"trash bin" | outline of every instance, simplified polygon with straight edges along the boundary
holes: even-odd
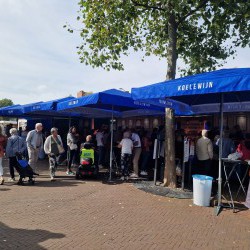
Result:
[[[210,199],[211,195],[212,183],[213,178],[209,176],[201,175],[192,175],[193,179],[193,202],[195,205],[202,206],[210,206]]]

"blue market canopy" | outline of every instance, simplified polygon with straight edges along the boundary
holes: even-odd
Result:
[[[0,109],[0,113],[2,116],[13,117],[46,117],[50,116],[65,117],[69,117],[69,113],[65,114],[62,112],[58,112],[56,111],[56,107],[59,102],[64,101],[75,99],[74,97],[66,97],[64,98],[58,99],[45,102],[39,102],[22,105],[15,105],[7,107]],[[73,116],[78,116],[78,114],[74,114],[74,113],[70,115]]]
[[[110,89],[102,92],[92,94],[87,96],[81,97],[71,101],[62,102],[58,104],[57,109],[59,111],[66,111],[83,112],[83,115],[86,107],[94,109],[106,111],[111,110],[109,111],[119,112],[121,116],[130,116],[147,115],[164,114],[164,109],[156,105],[153,105],[146,102],[137,101],[133,100],[130,93],[114,89]],[[187,111],[176,106],[176,114],[182,114]],[[120,116],[116,113],[115,116]]]
[[[14,108],[22,106],[19,104],[15,104],[17,105],[13,105],[2,107],[0,109],[0,116],[4,116],[4,112],[5,110]]]
[[[166,81],[143,87],[139,88],[132,88],[132,97],[136,100],[147,101],[156,105],[162,103],[170,98],[173,100],[181,102],[191,106],[194,105],[207,104],[220,103],[221,93],[224,93],[224,103],[246,102],[250,100],[250,68],[238,68],[234,69],[224,69],[206,73],[189,76],[169,81]]]
[[[27,107],[40,104],[41,103],[43,102],[37,102],[35,103],[28,104],[22,105],[16,105],[10,106],[0,110],[1,111],[1,115],[3,116],[10,117],[19,117],[23,115],[24,113],[24,109]]]
[[[218,204],[216,213],[218,215],[222,207],[222,199],[221,195],[222,183],[221,173],[222,169],[222,143],[223,139],[222,135],[223,129],[223,115],[224,109],[231,111],[242,111],[241,108],[244,108],[244,111],[249,110],[250,92],[250,68],[238,68],[234,69],[226,69],[195,75],[155,84],[139,88],[132,89],[132,95],[135,100],[146,101],[156,104],[169,98],[173,99],[173,100],[182,102],[192,107],[193,111],[197,113],[214,113],[220,111],[220,134],[219,157],[219,167],[218,190]]]

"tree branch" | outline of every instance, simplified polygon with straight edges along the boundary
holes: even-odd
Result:
[[[177,23],[177,25],[178,25],[184,21],[187,19],[185,18],[187,18],[193,14],[206,5],[209,1],[210,0],[203,0],[196,8],[192,10],[180,19]]]
[[[138,1],[132,0],[131,0],[134,5],[137,6],[144,7],[150,9],[158,10],[163,11],[165,11],[165,9],[160,7],[155,6],[151,6],[147,4],[143,4],[136,2]]]

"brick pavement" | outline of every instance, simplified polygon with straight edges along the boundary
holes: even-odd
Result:
[[[36,186],[18,186],[9,182],[0,187],[0,249],[126,249],[250,249],[250,211],[244,211],[234,214],[231,210],[223,211],[218,217],[214,216],[214,208],[199,207],[192,205],[192,200],[181,200],[162,197],[146,193],[137,189],[130,183],[115,185],[104,184],[100,181],[83,180],[76,180],[72,177],[66,176],[64,168],[60,166],[57,181],[52,184],[49,180],[46,160],[39,163],[41,176],[37,180]]]

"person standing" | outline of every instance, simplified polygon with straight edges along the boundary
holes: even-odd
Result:
[[[3,135],[2,131],[2,127],[0,125],[0,185],[3,185],[4,184],[3,171],[2,158],[3,160],[5,145],[6,147],[7,137]]]
[[[141,141],[139,136],[138,133],[135,132],[135,129],[132,133],[131,140],[132,138],[133,144],[133,171],[134,171],[131,175],[132,178],[138,178],[139,172],[139,161],[142,150],[141,147]]]
[[[40,150],[43,146],[43,138],[42,131],[43,127],[42,123],[38,123],[35,125],[35,129],[28,132],[26,140],[27,144],[29,160],[29,164],[33,170],[35,173],[36,171],[36,164],[38,160]]]
[[[67,143],[69,151],[68,169],[67,170],[66,174],[69,175],[74,175],[74,173],[71,169],[72,165],[74,164],[76,160],[78,147],[77,144],[79,140],[79,134],[78,134],[75,126],[71,126],[67,135]]]
[[[44,149],[45,153],[49,156],[49,163],[50,175],[51,181],[54,181],[55,174],[58,163],[59,157],[63,150],[63,144],[60,135],[58,135],[58,129],[54,127],[51,130],[51,135],[46,138],[44,145]]]
[[[249,163],[247,164],[250,164],[250,133],[247,133],[245,136],[245,140],[242,140],[240,144],[239,144],[237,148],[237,152],[238,152],[242,155],[240,159]],[[249,178],[248,189],[246,199],[244,203],[243,203],[249,210],[250,208],[250,180]],[[248,176],[250,177],[250,172],[249,170]]]
[[[101,128],[96,134],[96,138],[98,150],[98,165],[99,169],[102,168],[103,168],[105,157],[104,139],[103,129]]]
[[[222,148],[222,158],[227,158],[229,154],[233,153],[234,151],[235,153],[236,148],[234,143],[232,139],[230,138],[229,137],[229,131],[223,131]],[[216,144],[218,147],[219,148],[220,141],[219,137],[216,143]]]
[[[142,138],[142,157],[141,170],[140,175],[143,176],[147,176],[148,174],[148,165],[150,161],[151,153],[151,148],[152,142],[150,138],[147,134],[147,132],[144,132],[144,134]]]
[[[17,158],[16,154],[18,153],[23,154],[26,148],[26,144],[24,140],[19,136],[18,135],[18,131],[16,128],[12,128],[9,132],[11,136],[8,139],[6,149],[6,157],[10,158],[9,159],[9,165],[10,177],[9,181],[13,181],[15,180],[14,169],[15,168],[17,167]]]
[[[124,132],[124,134],[123,138],[119,144],[118,147],[121,148],[121,163],[122,175],[121,180],[124,180],[125,178],[128,180],[129,173],[129,169],[131,162],[132,157],[133,143],[131,139],[130,138],[130,132],[126,131],[128,132]]]
[[[198,162],[198,169],[199,167],[198,173],[204,175],[210,175],[211,173],[211,164],[213,157],[213,145],[211,141],[207,136],[208,135],[208,131],[204,129],[202,131],[202,137],[198,139],[196,146],[196,151]]]

